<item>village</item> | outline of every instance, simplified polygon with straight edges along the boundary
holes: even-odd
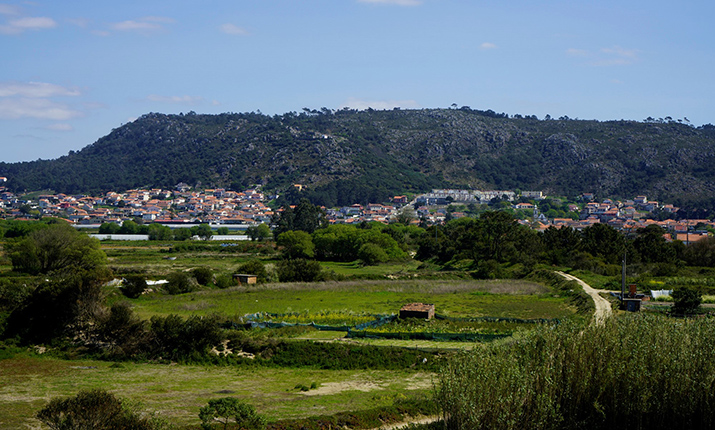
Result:
[[[572,203],[563,203],[571,217],[550,217],[540,210],[540,202],[545,201],[562,203],[563,199],[548,197],[541,191],[532,191],[435,189],[428,193],[412,196],[396,196],[386,203],[355,204],[336,208],[323,208],[329,224],[357,224],[365,222],[387,223],[406,219],[415,224],[429,225],[441,224],[453,219],[471,216],[475,210],[495,209],[512,211],[522,224],[538,230],[544,230],[550,227],[569,227],[579,230],[597,223],[605,223],[619,230],[630,232],[652,225],[660,225],[666,232],[666,239],[690,244],[707,237],[715,228],[715,221],[706,219],[652,219],[651,214],[656,211],[676,215],[679,209],[672,205],[650,200],[643,194],[623,201],[608,199],[596,201],[593,193],[583,193]],[[121,224],[124,220],[171,225],[207,223],[214,227],[228,227],[233,230],[244,230],[251,226],[270,224],[277,211],[268,204],[279,196],[264,194],[259,187],[238,191],[215,189],[193,190],[184,183],[177,184],[173,190],[161,189],[137,189],[124,192],[108,192],[102,196],[51,194],[16,195],[2,187],[7,178],[0,178],[0,218],[24,220],[42,217],[60,217],[79,227],[97,226],[106,223]]]

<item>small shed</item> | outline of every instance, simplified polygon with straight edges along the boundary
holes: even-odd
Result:
[[[399,314],[399,318],[411,318],[430,319],[434,317],[435,311],[435,304],[414,303],[410,303],[405,305],[400,309]]]
[[[257,275],[247,274],[233,274],[233,279],[239,283],[237,284],[256,284],[257,282]]]

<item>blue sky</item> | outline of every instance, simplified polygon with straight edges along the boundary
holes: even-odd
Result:
[[[430,108],[456,105],[514,114],[606,120],[657,117],[687,118],[695,125],[715,122],[715,25],[715,1],[668,2],[656,0],[543,1],[417,0],[189,0],[60,1],[41,0],[0,3],[0,161],[12,162],[55,158],[87,146],[119,126],[149,112],[180,113],[262,112],[270,115],[311,108]]]

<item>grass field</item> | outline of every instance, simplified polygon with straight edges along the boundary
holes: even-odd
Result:
[[[228,396],[238,397],[252,404],[271,421],[366,409],[391,404],[397,399],[412,395],[429,394],[432,388],[432,374],[395,371],[331,371],[312,369],[288,369],[120,363],[114,367],[110,362],[86,360],[71,361],[35,356],[19,356],[0,361],[0,429],[22,429],[37,428],[38,423],[33,417],[52,397],[74,395],[81,389],[104,388],[120,397],[141,403],[145,409],[152,411],[178,425],[198,425],[198,411],[209,399]],[[304,392],[294,387],[299,384],[310,386],[314,381],[319,388]]]
[[[217,314],[230,318],[239,318],[244,315],[259,312],[281,313],[300,312],[312,313],[327,312],[340,312],[360,314],[396,314],[404,304],[413,302],[434,303],[437,313],[456,317],[479,317],[483,316],[531,319],[540,318],[567,318],[575,314],[575,309],[567,305],[564,299],[550,295],[548,289],[538,284],[524,281],[439,281],[414,280],[410,281],[361,281],[295,284],[274,284],[234,288],[223,290],[212,289],[174,296],[157,293],[146,295],[130,301],[138,315],[145,319],[155,315],[204,315]]]

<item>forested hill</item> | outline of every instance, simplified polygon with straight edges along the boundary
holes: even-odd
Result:
[[[392,195],[441,187],[537,190],[570,196],[593,191],[597,196],[630,197],[638,194],[679,204],[715,205],[715,126],[696,127],[673,121],[595,121],[560,119],[539,120],[534,117],[514,117],[464,107],[460,109],[307,111],[270,117],[259,113],[204,115],[192,113],[181,115],[147,114],[133,122],[120,127],[80,151],[57,159],[0,165],[0,176],[8,177],[7,187],[14,191],[50,189],[67,193],[88,193],[144,187],[172,187],[180,182],[207,187],[239,188],[260,183],[267,190],[286,191],[296,183],[307,186],[305,193],[316,203],[328,205],[383,201]]]

